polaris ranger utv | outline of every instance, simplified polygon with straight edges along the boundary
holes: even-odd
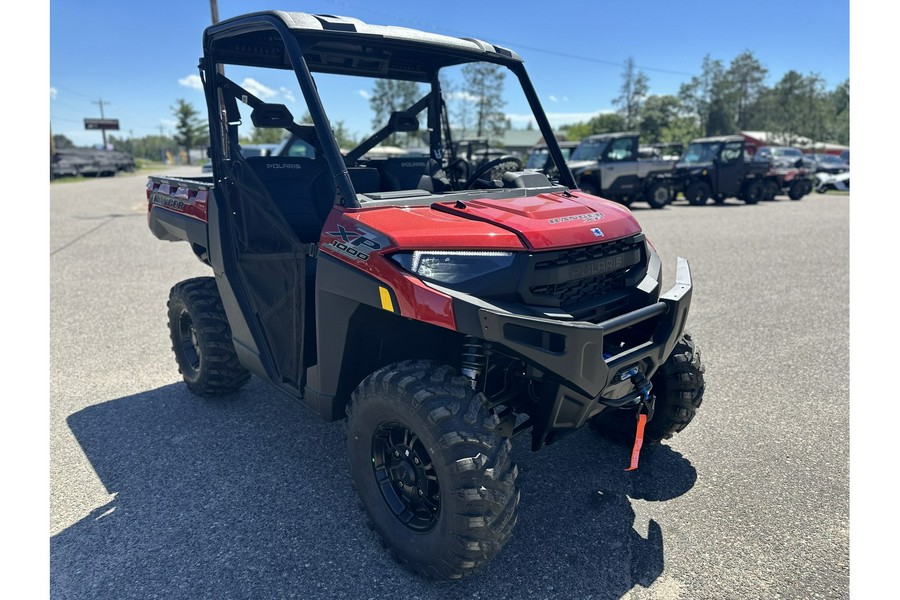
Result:
[[[508,540],[517,519],[519,494],[510,438],[529,433],[534,451],[589,423],[610,436],[657,443],[688,426],[701,402],[705,388],[700,355],[684,328],[693,291],[688,262],[679,258],[672,288],[662,294],[660,258],[627,208],[578,191],[518,54],[499,46],[333,16],[262,11],[224,21],[205,30],[200,68],[208,107],[213,177],[188,179],[150,177],[147,190],[149,228],[160,240],[185,241],[213,275],[176,283],[168,301],[169,332],[177,364],[189,389],[203,397],[235,393],[254,373],[327,420],[346,419],[350,476],[373,529],[397,558],[415,572],[440,580],[463,577],[495,556]],[[501,156],[473,169],[460,168],[442,84],[478,60],[509,71],[548,145],[559,180],[525,169],[516,157]],[[387,114],[381,127],[350,150],[340,150],[324,106],[349,106],[377,78],[415,82],[422,96],[407,108]],[[239,144],[253,125],[304,140],[294,155],[244,157]],[[421,134],[430,151],[426,158],[365,156],[396,132]],[[313,124],[297,124],[298,111],[308,111]]]

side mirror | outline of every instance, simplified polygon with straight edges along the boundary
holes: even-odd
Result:
[[[391,130],[397,132],[411,132],[418,131],[419,127],[419,123],[417,117],[411,113],[403,111],[396,111],[391,114],[388,125]]]
[[[254,126],[258,128],[287,128],[293,125],[293,116],[287,107],[282,104],[259,104],[251,111],[251,120]]]

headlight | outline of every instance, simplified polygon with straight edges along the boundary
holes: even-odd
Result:
[[[491,251],[436,251],[425,251],[401,252],[392,255],[391,259],[408,271],[425,279],[429,279],[448,284],[460,283],[507,268],[513,263],[514,256],[513,252]]]

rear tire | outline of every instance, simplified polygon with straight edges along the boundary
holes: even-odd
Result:
[[[706,204],[711,194],[711,190],[710,185],[702,181],[698,181],[690,184],[684,192],[684,195],[689,204],[696,206],[702,206]]]
[[[780,190],[779,185],[775,182],[770,180],[766,182],[763,187],[762,201],[770,201],[774,200]]]
[[[805,195],[806,189],[806,185],[801,181],[793,181],[789,188],[788,195],[791,200],[799,200]]]
[[[702,402],[705,389],[704,370],[699,351],[689,333],[685,332],[669,357],[651,379],[653,386],[652,393],[656,396],[654,417],[647,423],[644,435],[645,442],[658,443],[685,429],[693,419]],[[619,409],[609,408],[590,420],[590,426],[604,437],[621,444],[633,444],[636,428],[636,409]]]
[[[347,413],[348,454],[352,480],[373,529],[396,559],[413,572],[437,580],[462,578],[492,559],[508,540],[516,523],[519,493],[516,487],[517,469],[510,459],[511,442],[500,434],[498,415],[485,407],[484,396],[471,390],[469,378],[459,375],[452,367],[424,361],[404,361],[382,368],[365,379],[354,392]]]
[[[744,183],[742,190],[742,199],[747,204],[756,204],[761,200],[763,193],[763,188],[762,183],[758,180],[752,180]]]
[[[214,279],[210,277],[200,277],[180,282],[171,289],[168,304],[168,324],[172,346],[180,373],[189,389],[200,396],[209,397],[219,396],[233,392],[246,384],[251,375],[239,362],[233,344],[231,330]]]

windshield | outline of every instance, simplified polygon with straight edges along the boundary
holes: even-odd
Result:
[[[686,163],[703,163],[712,162],[718,154],[721,144],[707,142],[703,143],[690,143],[681,160]]]
[[[604,141],[586,140],[579,145],[572,153],[570,158],[572,161],[589,160],[598,160],[608,144],[608,141]]]
[[[549,156],[549,152],[547,148],[540,148],[532,151],[529,155],[525,167],[531,169],[539,169],[543,168]]]
[[[434,202],[426,196],[476,190],[499,193],[504,189],[521,195],[531,189],[546,191],[555,187],[560,179],[571,179],[570,171],[558,168],[552,159],[557,147],[544,141],[552,132],[544,114],[531,111],[539,102],[529,96],[532,88],[519,83],[524,74],[517,60],[486,54],[492,61],[483,61],[480,46],[455,53],[417,41],[398,49],[376,36],[351,37],[353,44],[340,45],[313,30],[301,53],[309,72],[250,65],[257,56],[242,56],[240,64],[224,60],[217,68],[213,80],[216,87],[209,113],[224,117],[220,128],[236,141],[224,144],[218,154],[227,162],[235,145],[279,144],[272,157],[290,159],[280,162],[247,156],[248,164],[264,181],[293,174],[314,180],[324,195],[333,182],[337,201],[352,206],[367,202],[414,198],[403,203]],[[226,59],[245,48],[229,38],[223,46]],[[541,155],[529,157],[530,151],[540,142]],[[344,195],[347,177],[355,195]],[[592,144],[595,158],[605,144]],[[464,47],[472,42],[461,40],[452,43]]]
[[[773,156],[777,158],[784,158],[799,159],[803,157],[802,153],[799,149],[791,148],[774,148],[773,151]]]

